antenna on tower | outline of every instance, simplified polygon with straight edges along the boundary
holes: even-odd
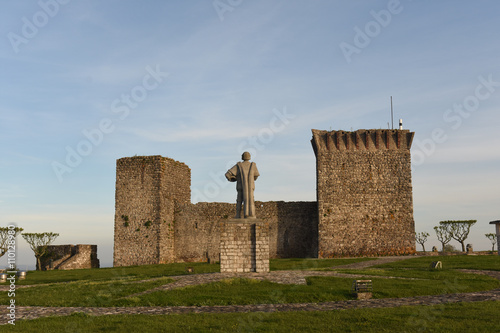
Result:
[[[391,129],[394,129],[393,118],[393,105],[392,96],[390,97],[391,103]]]

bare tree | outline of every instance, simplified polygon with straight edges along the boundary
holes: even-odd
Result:
[[[11,236],[16,237],[18,233],[22,232],[24,230],[21,228],[16,227],[12,228],[4,227],[0,227],[0,258],[7,252],[8,246],[8,241],[10,237],[8,236]]]
[[[442,225],[438,226],[435,226],[434,229],[436,233],[437,239],[441,242],[442,246],[442,253],[443,251],[444,253],[446,244],[447,244],[451,241],[452,237],[447,225]]]
[[[429,237],[429,233],[425,232],[421,232],[419,233],[415,233],[415,238],[417,243],[421,244],[423,248],[423,252],[425,253],[426,252],[424,244],[427,240],[427,237]]]
[[[464,242],[467,238],[470,231],[471,226],[475,224],[478,220],[458,220],[454,221],[441,221],[439,225],[443,225],[447,227],[450,233],[452,238],[456,240],[461,244],[462,248],[462,252],[466,251]]]
[[[37,270],[42,270],[40,258],[46,253],[48,246],[60,235],[57,233],[45,232],[43,233],[23,233],[22,236],[30,246],[34,253],[37,260]]]
[[[484,235],[491,241],[492,245],[492,252],[494,252],[494,248],[496,243],[497,243],[497,235],[494,233],[489,233]]]

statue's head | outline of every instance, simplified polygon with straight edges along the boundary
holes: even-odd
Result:
[[[251,156],[249,152],[244,152],[242,155],[242,160],[247,161],[251,159]]]

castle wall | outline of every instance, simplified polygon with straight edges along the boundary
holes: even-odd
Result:
[[[312,144],[317,158],[317,171],[318,227],[318,258],[342,256],[404,254],[415,252],[413,209],[412,197],[410,149],[414,133],[404,130],[360,130],[353,132],[313,130]]]
[[[174,230],[173,226],[175,202],[185,203],[190,197],[190,170],[185,164],[160,156],[137,156],[117,160],[115,207],[114,256],[114,266],[122,266],[152,264],[170,262],[174,262]]]
[[[264,202],[256,201],[256,216],[269,224],[269,254],[271,258],[310,257],[317,257],[317,202]],[[175,224],[175,255],[176,261],[219,261],[220,245],[220,237],[219,222],[233,218],[235,214],[236,205],[228,203],[202,203],[180,205],[176,207]]]

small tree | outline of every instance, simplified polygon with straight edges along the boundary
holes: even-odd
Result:
[[[465,252],[465,245],[464,243],[467,238],[470,231],[470,227],[475,224],[478,220],[458,220],[456,221],[441,221],[439,225],[443,225],[447,227],[450,233],[452,238],[456,240],[461,244],[462,248],[462,252]]]
[[[494,252],[494,248],[496,243],[497,243],[497,235],[494,233],[489,233],[484,235],[491,241],[492,245],[492,252]]]
[[[426,252],[424,244],[427,240],[427,237],[429,237],[429,233],[425,232],[421,232],[419,233],[415,233],[415,238],[417,243],[421,244],[423,248],[423,252],[425,253]]]
[[[14,237],[18,236],[16,235],[24,230],[21,228],[16,227],[12,228],[4,227],[0,227],[0,258],[6,253],[8,249],[8,245],[9,235]]]
[[[447,225],[442,225],[438,226],[435,226],[434,229],[436,233],[437,239],[441,242],[442,246],[442,253],[443,251],[444,253],[446,244],[447,244],[451,241],[452,237]]]
[[[48,246],[60,235],[57,233],[45,232],[43,233],[23,233],[22,236],[30,246],[34,253],[37,260],[37,270],[42,270],[40,258],[46,253]]]

